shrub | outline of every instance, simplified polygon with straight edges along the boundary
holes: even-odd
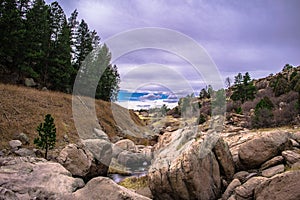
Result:
[[[237,114],[242,114],[243,112],[242,113],[242,109],[243,108],[239,107],[235,110]]]
[[[296,118],[298,113],[297,112],[297,100],[294,100],[293,102],[286,104],[280,109],[275,109],[277,110],[273,111],[274,115],[274,125],[276,126],[280,126],[289,124],[294,123],[294,122]]]
[[[256,105],[255,110],[256,111],[260,109],[261,109],[265,108],[270,110],[275,107],[274,106],[274,105],[270,99],[266,96],[264,98],[260,100],[258,104]]]
[[[272,102],[268,97],[265,97],[262,99],[256,104],[255,109],[255,114],[252,118],[252,126],[256,128],[265,127],[270,127],[272,126],[274,122],[272,110],[274,108],[274,104]]]
[[[271,127],[274,124],[273,115],[272,111],[266,108],[261,108],[256,111],[254,116],[253,116],[251,121],[252,127],[257,128]]]
[[[202,124],[206,122],[206,117],[202,114],[201,113],[198,119],[198,124]]]
[[[273,93],[274,91],[276,97],[280,96],[281,95],[289,92],[290,90],[290,86],[288,82],[289,81],[285,79],[281,73],[277,78],[272,80],[270,84],[270,85],[273,90]]]

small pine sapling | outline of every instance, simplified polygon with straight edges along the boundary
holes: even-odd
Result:
[[[40,136],[34,139],[34,144],[38,147],[44,150],[45,150],[45,159],[47,159],[48,151],[49,150],[54,148],[55,147],[56,137],[56,130],[53,117],[49,114],[48,114],[45,116],[44,123],[39,123],[41,124],[37,127],[38,135]]]

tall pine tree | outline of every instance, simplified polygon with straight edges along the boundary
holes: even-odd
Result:
[[[48,79],[49,73],[49,63],[51,39],[51,33],[49,11],[49,7],[45,4],[44,0],[34,0],[32,8],[28,12],[26,16],[27,17],[26,24],[27,29],[26,32],[26,38],[27,42],[26,49],[26,61],[25,65],[29,70],[30,76],[35,78],[41,83],[45,86]]]
[[[65,13],[61,7],[57,2],[53,2],[50,7],[51,36],[50,57],[49,62],[51,66],[49,73],[49,78],[47,87],[51,89],[65,91],[71,91],[71,76],[74,72],[71,63],[71,40],[70,36],[71,32],[70,28],[69,28]]]
[[[0,45],[0,71],[6,73],[19,72],[21,66],[24,61],[24,58],[22,50],[22,43],[24,39],[24,23],[22,17],[22,13],[18,9],[18,5],[16,0],[2,0],[0,6]]]

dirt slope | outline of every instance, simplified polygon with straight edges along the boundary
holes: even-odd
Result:
[[[7,148],[9,140],[13,139],[15,134],[23,132],[29,136],[31,144],[29,146],[33,147],[33,140],[37,135],[36,128],[43,120],[46,114],[51,114],[54,118],[57,130],[57,147],[62,147],[66,145],[62,137],[66,134],[71,142],[76,142],[79,138],[74,123],[72,113],[72,95],[50,91],[40,91],[35,89],[19,86],[0,84],[0,149]],[[147,129],[135,114],[131,111],[129,111],[131,119],[128,119],[128,110],[119,106],[114,104],[114,112],[118,114],[118,124],[117,124],[111,111],[111,103],[98,100],[96,100],[96,110],[99,123],[104,131],[112,138],[117,135],[121,137],[127,137],[122,130],[128,130],[135,134],[143,135],[143,133],[148,131]],[[145,141],[140,140],[136,143],[145,143]]]

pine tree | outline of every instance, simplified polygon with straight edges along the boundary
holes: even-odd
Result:
[[[28,12],[26,16],[27,17],[26,24],[27,29],[26,32],[26,58],[26,62],[24,67],[28,69],[31,77],[37,78],[39,82],[45,85],[49,75],[49,64],[51,31],[49,20],[50,16],[49,15],[49,7],[45,4],[44,0],[34,0],[32,8]]]
[[[105,70],[103,74],[100,79],[96,92],[96,96],[94,96],[98,99],[101,99],[105,101],[115,101],[117,100],[117,96],[119,91],[119,87],[120,77],[117,70],[117,66],[115,64],[114,66],[110,65],[105,69]]]
[[[22,17],[22,13],[18,9],[18,5],[16,0],[2,0],[0,6],[0,63],[0,69],[3,68],[7,72],[19,72],[21,66],[24,58],[22,48],[23,47],[22,43],[24,39],[24,23]]]
[[[51,35],[50,58],[49,60],[51,67],[49,71],[49,78],[47,87],[51,89],[65,91],[70,91],[71,87],[71,77],[73,73],[73,69],[71,65],[71,44],[70,31],[65,14],[63,10],[57,2],[52,2],[50,9],[50,15]]]
[[[37,127],[38,135],[40,136],[34,139],[34,144],[38,145],[36,146],[42,149],[45,149],[45,159],[47,159],[48,151],[49,149],[53,149],[55,147],[56,137],[56,130],[53,117],[49,114],[48,114],[45,116],[44,123],[39,123],[41,124]]]
[[[76,59],[76,64],[75,62],[76,69],[80,69],[79,68],[86,57],[93,49],[92,43],[93,43],[90,31],[87,24],[84,20],[81,20],[81,21],[78,28],[78,35],[76,43],[76,48],[77,52]]]
[[[234,101],[240,101],[243,103],[248,100],[253,100],[255,97],[256,87],[254,86],[250,76],[248,72],[247,71],[243,77],[241,73],[238,73],[237,77],[236,75],[235,77],[235,84],[233,89],[233,93],[230,98]]]

